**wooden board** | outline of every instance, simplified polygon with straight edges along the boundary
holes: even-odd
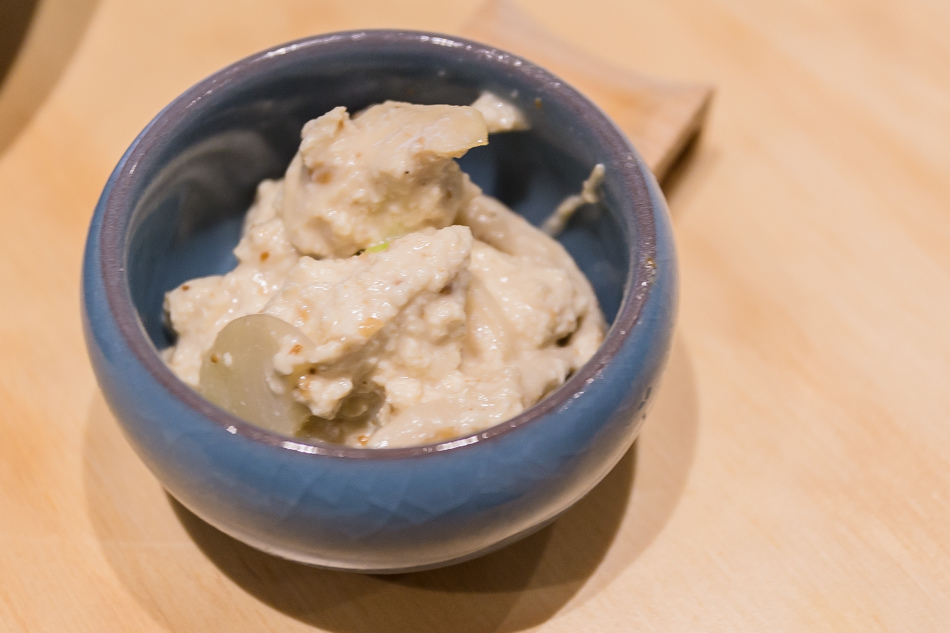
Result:
[[[658,179],[662,180],[676,160],[700,131],[712,99],[713,89],[708,85],[664,81],[625,70],[576,49],[539,26],[511,0],[487,0],[464,26],[461,34],[522,56],[550,70],[582,92],[600,106],[627,135]]]
[[[43,0],[0,94],[0,188],[3,212],[0,331],[0,631],[553,631],[943,631],[950,620],[950,373],[950,180],[949,4],[933,0],[900,3],[699,1],[517,0],[518,10],[566,45],[618,68],[682,83],[716,85],[716,97],[701,143],[666,182],[683,269],[680,321],[669,373],[638,445],[600,487],[552,527],[497,554],[453,568],[416,575],[373,578],[312,570],[258,554],[210,529],[170,502],[124,441],[96,388],[85,354],[78,314],[78,280],[84,235],[99,191],[126,146],[155,112],[190,84],[234,59],[285,40],[333,29],[392,26],[459,32],[476,17],[480,2],[278,0],[265,4],[242,0]]]

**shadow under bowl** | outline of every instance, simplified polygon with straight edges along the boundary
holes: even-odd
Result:
[[[369,572],[405,571],[444,565],[485,553],[543,527],[593,488],[622,457],[636,437],[669,352],[677,292],[675,255],[666,205],[654,178],[625,138],[596,106],[551,74],[521,58],[478,43],[443,35],[400,31],[359,31],[316,36],[271,49],[233,64],[195,85],[165,108],[132,143],[106,185],[92,221],[83,266],[83,320],[90,357],[105,398],[135,450],[172,495],[202,519],[245,543],[285,558],[324,567]],[[424,103],[468,104],[485,89],[513,102],[527,116],[531,130],[493,136],[489,145],[471,151],[459,162],[479,186],[537,224],[578,187],[597,162],[606,165],[601,204],[583,207],[559,238],[591,281],[611,326],[600,351],[556,392],[513,419],[473,436],[427,446],[396,449],[355,449],[284,437],[246,423],[209,403],[175,377],[157,355],[170,342],[161,322],[163,294],[189,278],[226,272],[236,264],[231,250],[239,239],[242,218],[261,179],[280,177],[297,148],[303,123],[343,104],[352,112],[387,99]]]

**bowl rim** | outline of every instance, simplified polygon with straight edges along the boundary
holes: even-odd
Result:
[[[619,129],[600,108],[554,74],[521,57],[489,45],[449,34],[401,29],[368,29],[320,34],[277,45],[232,63],[193,85],[160,111],[135,139],[111,175],[97,210],[102,215],[99,237],[99,264],[109,311],[125,344],[154,380],[186,406],[228,432],[253,441],[299,453],[353,459],[401,459],[422,457],[482,444],[538,422],[571,401],[582,396],[586,387],[597,380],[620,350],[627,345],[654,285],[657,235],[654,214],[656,207],[647,178],[653,179],[638,153]],[[173,374],[158,354],[156,348],[146,334],[131,297],[126,268],[129,227],[127,220],[134,209],[130,195],[137,165],[154,141],[168,132],[203,99],[287,55],[318,54],[322,48],[355,45],[405,46],[407,50],[448,50],[470,62],[506,67],[552,93],[587,126],[599,131],[616,163],[625,167],[617,175],[633,199],[633,217],[621,218],[636,228],[629,232],[627,273],[619,309],[600,346],[591,359],[550,395],[512,418],[477,433],[437,443],[399,448],[356,448],[285,436],[247,422],[211,403]]]

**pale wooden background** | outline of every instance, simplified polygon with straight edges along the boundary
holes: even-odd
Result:
[[[524,13],[577,48],[621,67],[675,79],[715,83],[718,89],[705,136],[689,161],[667,184],[682,262],[681,320],[668,377],[638,446],[593,494],[551,528],[492,556],[447,570],[400,577],[366,577],[313,570],[267,558],[218,534],[172,504],[122,439],[93,382],[78,324],[78,280],[83,238],[96,198],[110,170],[133,137],[161,107],[193,82],[239,57],[291,38],[342,28],[397,26],[456,32],[476,10],[480,0],[332,1],[246,1],[44,0],[0,96],[0,290],[0,412],[0,631],[523,631],[941,631],[950,625],[950,379],[950,5],[943,0],[868,1],[636,0],[516,0]]]

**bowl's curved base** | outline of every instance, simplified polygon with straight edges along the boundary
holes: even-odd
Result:
[[[562,512],[537,524],[488,546],[447,559],[421,564],[408,562],[404,565],[379,567],[355,564],[349,562],[322,558],[283,548],[278,547],[209,520],[165,488],[166,493],[199,519],[226,535],[244,544],[270,555],[293,562],[326,570],[378,575],[420,572],[458,564],[489,554],[525,538],[545,528],[561,516]]]

